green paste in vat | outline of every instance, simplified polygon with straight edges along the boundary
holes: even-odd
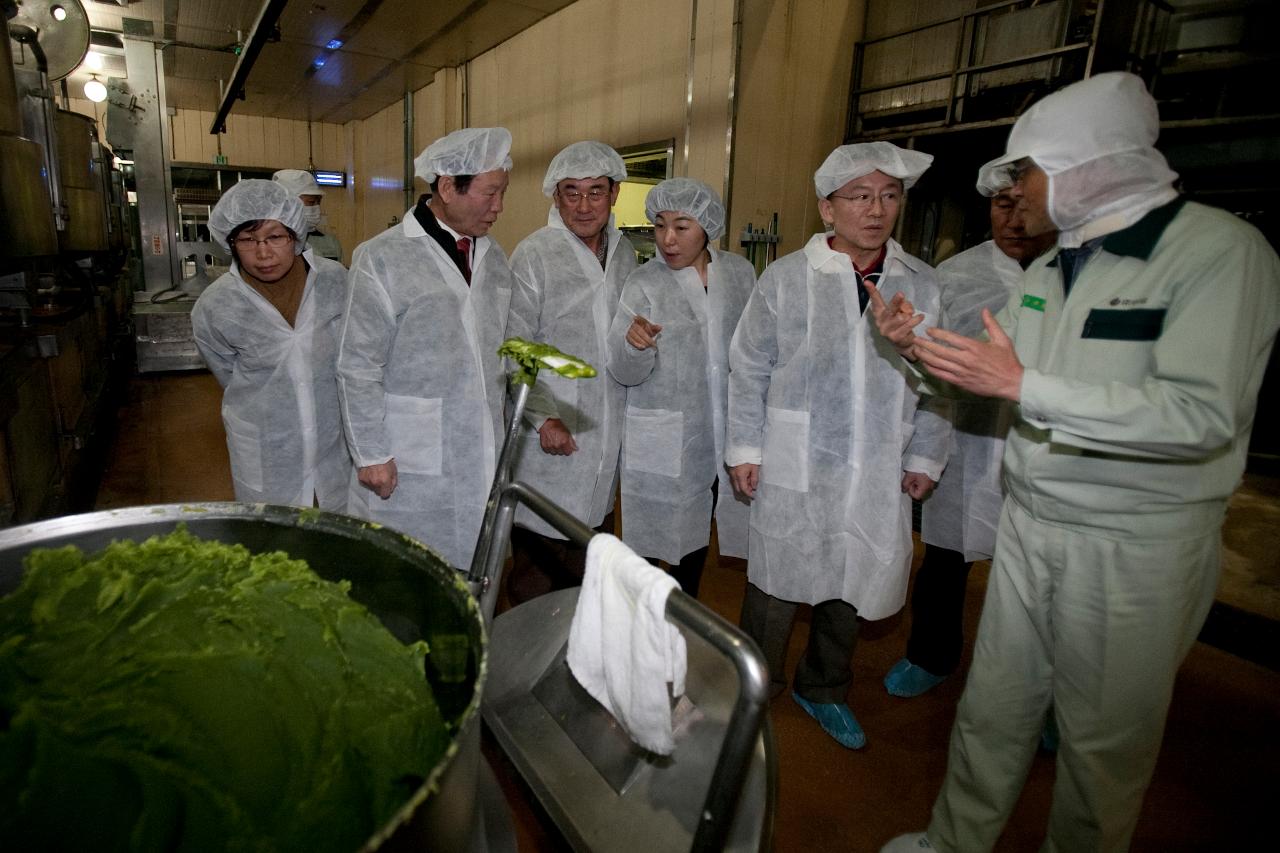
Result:
[[[75,547],[32,552],[21,587],[0,602],[0,838],[23,839],[24,849],[103,850],[356,850],[406,802],[444,753],[450,738],[424,676],[425,644],[403,645],[347,593],[347,583],[329,583],[283,553],[253,554],[243,547],[201,540],[181,530],[140,543],[117,542],[89,560]]]

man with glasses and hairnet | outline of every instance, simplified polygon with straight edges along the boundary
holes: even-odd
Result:
[[[214,240],[231,252],[231,268],[201,294],[191,313],[195,341],[203,358],[224,391],[222,409],[236,500],[346,511],[351,462],[342,437],[335,371],[342,316],[346,305],[346,272],[340,264],[315,256],[299,239],[304,227],[303,204],[279,184],[263,180],[244,180],[231,187],[212,209],[208,225]]]
[[[316,254],[341,263],[343,259],[342,247],[337,238],[323,230],[324,218],[320,209],[324,192],[311,172],[297,169],[278,170],[272,175],[272,180],[280,184],[299,198],[303,205],[305,245]]]
[[[546,226],[529,235],[514,250],[511,260],[514,282],[508,324],[508,335],[548,343],[597,367],[599,376],[590,380],[571,380],[543,371],[529,395],[525,415],[528,423],[515,465],[514,476],[538,489],[591,527],[612,533],[625,390],[605,372],[606,338],[626,278],[636,266],[635,252],[627,238],[615,227],[611,210],[626,174],[625,163],[613,148],[595,140],[569,144],[552,159],[541,187],[552,202]],[[586,550],[575,546],[525,507],[519,508],[512,534],[513,565],[505,583],[509,601],[515,605],[551,591],[581,584]]]
[[[891,345],[876,333],[866,312],[869,283],[877,281],[936,319],[939,309],[938,281],[932,268],[904,251],[891,236],[905,192],[927,169],[933,157],[882,142],[837,147],[815,174],[819,211],[832,233],[814,235],[802,250],[776,261],[760,276],[731,342],[726,454],[735,492],[754,498],[749,527],[748,582],[740,624],[763,650],[775,694],[785,688],[786,648],[797,604],[814,605],[808,645],[795,676],[793,699],[840,744],[853,750],[865,745],[864,732],[846,702],[859,617],[878,620],[897,612],[904,602],[912,557],[911,498],[924,498],[943,471],[949,427],[945,420],[919,410],[909,372]]]
[[[997,320],[984,311],[985,341],[928,327],[904,299],[874,295],[876,323],[905,357],[965,391],[1016,402],[1019,416],[1007,440],[1004,458],[1006,493],[974,656],[952,734],[948,768],[927,832],[898,837],[884,850],[992,850],[1018,797],[1031,762],[1044,713],[1052,702],[1061,737],[1045,850],[1126,851],[1156,759],[1177,670],[1204,622],[1218,583],[1222,517],[1243,470],[1258,391],[1280,321],[1280,261],[1260,232],[1226,212],[1184,200],[1173,187],[1177,177],[1154,146],[1160,125],[1155,103],[1138,77],[1117,71],[1076,83],[1037,103],[1013,125],[1005,155],[984,166],[982,182],[1009,177],[1029,235],[1058,229],[1058,249],[1036,261]]]
[[[358,471],[352,482],[350,512],[405,532],[435,549],[457,568],[468,568],[476,545],[501,437],[506,372],[497,351],[504,340],[512,280],[505,253],[488,233],[502,211],[510,170],[511,135],[505,128],[467,128],[432,142],[415,160],[416,174],[432,188],[401,221],[355,249],[350,275],[350,299],[338,361],[339,389],[348,443]]]
[[[905,698],[918,696],[937,686],[958,667],[963,649],[963,617],[966,581],[974,561],[991,559],[1003,496],[1000,480],[1004,438],[1013,420],[1011,403],[979,397],[957,399],[930,395],[921,404],[951,421],[953,428],[947,467],[933,493],[922,505],[921,536],[926,552],[915,577],[911,595],[911,633],[905,654],[883,678],[888,693]],[[941,284],[942,311],[948,329],[972,336],[982,331],[982,310],[1000,311],[1014,292],[1020,292],[1023,270],[1056,243],[1057,230],[1028,235],[1007,180],[1002,179],[993,185],[979,183],[978,190],[988,198],[992,238],[945,261],[936,268]]]

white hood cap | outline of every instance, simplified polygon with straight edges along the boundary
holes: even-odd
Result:
[[[876,142],[844,145],[835,149],[816,172],[814,177],[817,194],[820,199],[825,199],[850,181],[876,171],[902,180],[904,189],[910,189],[929,167],[933,160],[933,155],[902,148],[888,142]]]
[[[486,128],[467,128],[452,132],[430,144],[415,160],[415,174],[430,184],[439,176],[476,175],[499,169],[510,171],[513,164],[509,155],[512,143],[511,133],[503,127]]]
[[[285,169],[274,173],[272,180],[280,184],[296,196],[310,195],[323,196],[324,192],[310,172],[296,169]]]
[[[618,183],[627,178],[626,166],[622,158],[612,147],[597,141],[581,141],[570,145],[560,151],[551,161],[543,181],[542,190],[547,197],[552,196],[559,181],[569,179],[584,179],[607,177]]]
[[[650,221],[654,221],[658,213],[665,211],[678,211],[689,215],[702,227],[709,241],[714,241],[723,234],[725,229],[726,211],[717,193],[708,184],[695,179],[679,177],[666,180],[653,187],[647,195],[645,202],[646,214]]]
[[[304,208],[299,198],[279,183],[272,180],[250,179],[238,182],[225,192],[210,212],[208,224],[211,235],[218,244],[230,250],[228,239],[230,233],[243,223],[261,220],[277,220],[295,234],[294,247],[295,254],[302,254],[306,247],[306,228],[304,222]]]
[[[1018,119],[1009,136],[1005,154],[980,168],[977,184],[979,191],[989,195],[1010,185],[1008,166],[1028,157],[1049,176],[1048,214],[1060,230],[1059,246],[1079,245],[1070,232],[1101,218],[1118,215],[1122,228],[1134,223],[1149,211],[1177,197],[1172,185],[1177,176],[1154,146],[1159,130],[1158,107],[1140,78],[1127,72],[1109,72],[1075,83],[1040,100]]]

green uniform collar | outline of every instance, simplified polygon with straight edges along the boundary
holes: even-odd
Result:
[[[1152,210],[1136,223],[1126,228],[1108,235],[1102,238],[1102,248],[1112,254],[1147,260],[1164,231],[1186,202],[1185,198],[1180,196],[1167,204]],[[1050,267],[1057,267],[1057,256],[1047,262]]]

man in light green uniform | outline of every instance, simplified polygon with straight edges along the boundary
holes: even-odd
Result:
[[[1176,177],[1154,146],[1159,126],[1155,103],[1136,76],[1110,72],[1073,85],[1035,104],[1012,128],[1006,155],[984,166],[980,182],[1007,170],[1030,234],[1059,227],[1058,247],[1030,266],[1019,293],[995,320],[985,311],[986,341],[929,328],[927,339],[910,331],[919,321],[905,300],[873,298],[878,325],[904,356],[965,391],[1015,401],[1021,407],[1004,456],[1006,496],[974,659],[952,733],[948,769],[927,833],[901,836],[884,850],[987,851],[994,846],[1025,782],[1046,709],[1052,701],[1062,734],[1045,851],[1126,851],[1156,759],[1176,673],[1202,625],[1217,587],[1223,514],[1243,471],[1257,394],[1280,321],[1280,261],[1259,232],[1227,212],[1184,201],[1172,187]]]

